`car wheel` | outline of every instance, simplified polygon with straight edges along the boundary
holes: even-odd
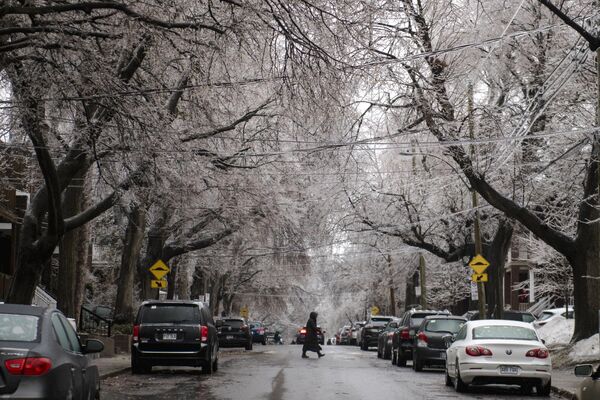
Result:
[[[423,369],[423,364],[422,360],[419,360],[418,356],[414,350],[413,352],[413,369],[417,372],[421,372]]]
[[[404,354],[402,350],[399,349],[398,351],[397,358],[397,366],[400,367],[405,367],[407,362],[407,361]]]
[[[551,392],[551,381],[550,379],[546,385],[541,384],[537,385],[536,386],[536,392],[538,396],[545,397],[549,397]]]
[[[131,361],[131,370],[132,374],[146,374],[151,372],[152,367],[147,365],[147,364],[138,359],[138,357],[132,356]]]
[[[449,387],[453,386],[453,384],[452,380],[449,375],[448,372],[447,368],[446,367],[445,374],[445,385]]]
[[[520,385],[520,391],[522,395],[530,395],[532,391],[533,388],[532,385],[528,384],[522,384],[524,385]]]
[[[460,372],[459,367],[458,360],[456,360],[455,372],[454,385],[456,391],[460,393],[466,392],[468,388],[468,385],[463,382],[460,376]]]
[[[361,350],[366,351],[368,350],[368,347],[364,341],[363,342],[361,346]]]
[[[266,345],[267,344],[266,340],[263,340],[262,343],[262,345]]]

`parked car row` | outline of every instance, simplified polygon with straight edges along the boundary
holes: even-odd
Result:
[[[531,394],[535,388],[536,395],[546,397],[550,395],[552,366],[549,352],[544,343],[539,337],[531,321],[525,322],[528,318],[527,313],[512,312],[505,315],[511,319],[493,320],[472,318],[469,320],[463,316],[455,316],[446,311],[413,309],[406,312],[402,318],[390,317],[387,323],[379,332],[376,344],[378,358],[390,359],[393,365],[405,367],[410,360],[413,369],[418,372],[431,367],[445,369],[445,385],[454,387],[457,392],[464,392],[472,385],[501,384],[519,385],[523,394]],[[579,376],[591,376],[595,374],[591,366],[580,366]],[[371,347],[372,341],[363,337],[363,345]],[[369,328],[364,333],[374,332]],[[366,327],[374,326],[367,322]]]

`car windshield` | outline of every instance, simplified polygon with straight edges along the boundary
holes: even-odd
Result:
[[[223,320],[223,326],[229,326],[233,328],[239,328],[243,326],[243,322],[242,320],[234,319],[230,319],[226,320]]]
[[[532,314],[526,313],[508,312],[504,312],[503,319],[510,320],[525,322],[529,323],[535,321],[535,318]]]
[[[251,329],[258,328],[262,327],[262,324],[259,322],[250,322],[249,325]]]
[[[544,321],[548,319],[549,319],[555,315],[554,313],[550,312],[543,312],[540,317],[539,320],[540,321]]]
[[[173,324],[180,323],[198,323],[200,318],[199,314],[200,314],[198,306],[194,305],[188,305],[180,304],[176,305],[170,304],[152,304],[144,307],[142,318],[142,323],[153,323],[157,324],[164,323],[169,323]]]
[[[480,326],[473,329],[473,339],[496,339],[519,340],[530,340],[537,341],[538,338],[534,330],[518,326],[502,325],[489,325],[485,326]]]
[[[391,319],[392,318],[378,317],[371,317],[370,323],[381,322],[386,323],[390,321]]]
[[[0,341],[9,341],[30,342],[37,341],[39,317],[29,315],[7,314],[0,314]]]
[[[431,332],[447,332],[452,334],[457,333],[460,328],[464,325],[464,321],[455,319],[432,319],[426,324],[425,330]]]

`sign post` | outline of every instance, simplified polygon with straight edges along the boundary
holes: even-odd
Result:
[[[480,318],[485,319],[485,303],[483,297],[485,296],[479,296],[479,293],[483,293],[483,283],[488,281],[488,274],[483,272],[488,268],[490,264],[484,257],[478,254],[469,262],[469,265],[474,272],[471,276],[471,281],[477,284],[478,291],[478,295]]]
[[[158,289],[163,289],[167,288],[167,281],[164,277],[170,272],[170,268],[160,259],[149,268],[149,272],[156,278],[151,281],[151,288]]]

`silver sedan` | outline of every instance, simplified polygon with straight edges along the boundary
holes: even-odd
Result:
[[[460,392],[467,390],[469,385],[499,384],[520,385],[523,393],[531,393],[534,386],[538,395],[549,396],[551,387],[551,359],[547,348],[537,335],[531,324],[522,322],[503,320],[480,320],[467,322],[451,340],[451,344],[447,350],[446,373],[446,385],[450,386],[454,385],[455,389]]]

